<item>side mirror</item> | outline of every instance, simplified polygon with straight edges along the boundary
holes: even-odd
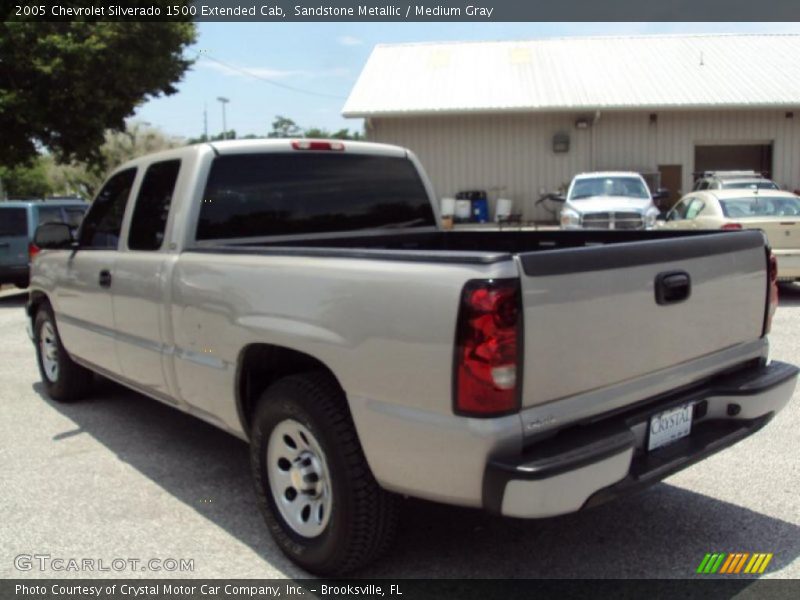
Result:
[[[42,224],[35,231],[33,243],[41,249],[67,249],[72,247],[74,243],[72,230],[68,224],[56,222]]]

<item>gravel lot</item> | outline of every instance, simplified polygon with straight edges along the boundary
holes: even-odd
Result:
[[[0,499],[0,577],[108,576],[113,577],[304,577],[304,573],[290,564],[270,540],[257,509],[250,483],[246,444],[202,422],[108,382],[99,383],[91,399],[74,405],[56,405],[42,395],[32,347],[25,333],[23,308],[26,296],[9,289],[0,293],[0,402],[4,410],[0,426],[0,462],[3,472]],[[474,511],[409,500],[405,505],[399,538],[390,555],[359,576],[392,578],[399,577],[654,577],[675,578],[691,576],[706,551],[774,552],[767,576],[800,578],[800,466],[800,394],[796,393],[793,403],[762,432],[640,494],[584,513],[540,522],[499,519]],[[194,558],[193,573],[123,571],[102,573],[18,572],[13,563],[18,554],[49,554],[54,557],[102,559],[107,565],[113,558]],[[800,287],[782,289],[782,301],[773,326],[773,358],[800,364]]]

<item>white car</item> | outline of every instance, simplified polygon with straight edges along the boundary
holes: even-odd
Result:
[[[562,229],[620,229],[629,230],[650,229],[655,226],[659,211],[653,201],[652,195],[644,179],[638,172],[596,172],[576,175],[571,182],[561,214],[560,223]]]
[[[670,211],[661,227],[668,229],[725,229],[729,230],[758,229],[765,231],[778,264],[778,279],[785,281],[800,281],[800,197],[794,194],[777,190],[739,189],[720,190],[697,191],[684,196]]]

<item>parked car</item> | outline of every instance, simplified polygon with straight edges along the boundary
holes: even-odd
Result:
[[[727,230],[758,229],[764,231],[777,261],[779,281],[800,281],[800,197],[792,193],[772,190],[762,190],[728,189],[730,190],[700,191],[685,195],[667,215],[662,227],[666,229],[723,229]]]
[[[76,401],[88,391],[94,371],[248,440],[258,504],[279,547],[300,566],[319,574],[339,574],[363,566],[386,549],[397,526],[398,498],[407,495],[527,519],[576,512],[655,482],[746,437],[766,424],[790,400],[799,370],[768,358],[767,335],[777,303],[774,265],[760,232],[606,231],[441,231],[434,192],[413,153],[399,147],[355,142],[303,140],[241,140],[189,146],[135,159],[114,171],[94,201],[74,241],[64,224],[41,225],[36,239],[45,249],[34,262],[28,313],[44,390],[56,401]]]
[[[85,202],[79,199],[35,200],[0,201],[0,284],[10,283],[22,288],[28,287],[31,258],[39,251],[32,242],[35,230],[40,224],[52,222],[67,223],[70,227],[77,228],[88,206]]]
[[[597,172],[576,175],[570,184],[560,218],[561,229],[622,229],[627,230],[650,229],[654,227],[660,212],[654,203],[652,195],[644,179],[638,172]]]
[[[696,180],[693,187],[693,191],[732,189],[763,189],[778,190],[779,186],[774,182],[755,171],[707,171],[700,174]]]

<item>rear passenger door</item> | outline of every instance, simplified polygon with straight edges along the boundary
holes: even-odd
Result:
[[[57,319],[59,331],[66,347],[71,353],[101,371],[116,375],[121,374],[120,363],[117,359],[112,302],[112,288],[115,276],[114,272],[124,214],[136,177],[137,169],[131,168],[117,173],[108,180],[95,199],[84,219],[79,234],[79,242],[77,250],[71,254],[55,291]]]
[[[153,395],[165,401],[172,401],[167,374],[166,348],[171,347],[168,332],[166,295],[170,279],[170,267],[175,256],[166,243],[167,224],[180,170],[180,159],[151,163],[145,170],[133,207],[127,235],[116,258],[113,291],[113,305],[117,345],[123,376]]]

